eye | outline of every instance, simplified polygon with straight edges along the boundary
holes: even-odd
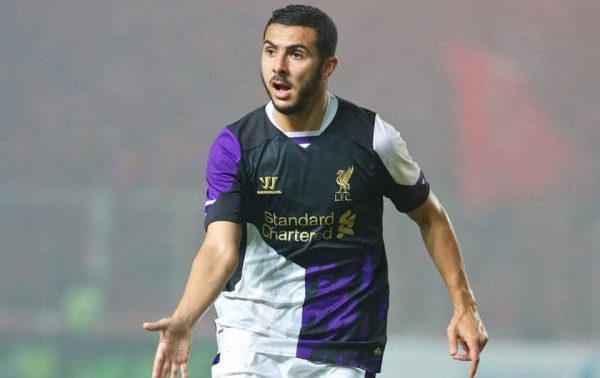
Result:
[[[272,57],[276,55],[276,50],[274,48],[270,47],[266,47],[264,50],[265,54],[271,57]]]
[[[305,56],[299,51],[294,51],[292,52],[291,52],[290,56],[295,59],[301,59]]]

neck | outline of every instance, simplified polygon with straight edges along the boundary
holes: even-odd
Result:
[[[315,95],[309,102],[304,110],[298,113],[290,115],[286,115],[281,113],[275,109],[274,113],[274,117],[280,127],[286,132],[309,131],[315,131],[319,130],[326,112],[328,100],[328,95],[325,89]]]

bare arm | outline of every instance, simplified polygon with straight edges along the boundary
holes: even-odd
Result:
[[[447,214],[434,194],[430,193],[428,199],[418,208],[408,213],[409,217],[416,222],[419,227],[426,247],[448,290],[454,309],[454,314],[448,327],[449,352],[452,357],[458,360],[472,361],[470,377],[474,377],[479,363],[479,354],[484,347],[488,338],[487,333],[477,311],[475,298],[469,284],[457,239]],[[459,342],[467,354],[458,354],[458,342]]]
[[[155,322],[144,323],[144,328],[149,331],[160,331],[161,335],[154,362],[152,377],[157,378],[169,374],[174,378],[180,369],[183,378],[187,378],[187,363],[191,347],[191,328],[213,303],[237,267],[239,247],[241,235],[241,225],[229,222],[213,222],[208,227],[204,241],[193,261],[185,290],[171,318],[165,318]]]
[[[241,234],[241,225],[229,222],[214,222],[209,225],[205,239],[193,262],[186,287],[179,303],[172,317],[181,319],[190,329],[212,304],[223,288],[225,284],[234,272],[238,263],[239,246]]]

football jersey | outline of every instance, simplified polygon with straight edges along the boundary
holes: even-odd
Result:
[[[243,349],[302,358],[313,361],[358,367],[370,372],[379,372],[386,342],[386,327],[389,298],[388,276],[382,228],[383,198],[388,197],[399,211],[408,212],[420,206],[428,197],[429,186],[418,164],[412,160],[398,131],[375,113],[330,95],[322,127],[317,133],[300,135],[283,132],[276,124],[271,103],[252,112],[220,132],[210,149],[206,174],[207,183],[206,226],[215,221],[230,221],[243,225],[238,267],[215,303],[218,347],[220,351]]]

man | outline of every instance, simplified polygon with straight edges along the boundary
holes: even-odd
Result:
[[[449,351],[456,360],[471,361],[470,376],[474,376],[487,336],[466,277],[458,244],[449,220],[417,164],[411,158],[399,133],[376,114],[328,93],[327,82],[339,63],[334,54],[338,32],[330,18],[315,7],[292,5],[274,12],[265,29],[261,63],[263,82],[271,101],[223,130],[212,145],[207,168],[206,237],[192,265],[186,289],[172,317],[144,325],[145,330],[161,331],[152,377],[186,375],[191,342],[190,329],[215,300],[218,350],[212,370],[213,377],[373,377],[380,370],[386,341],[386,326],[389,294],[386,259],[382,237],[383,196],[390,198],[398,210],[407,213],[419,226],[428,251],[447,286],[455,311],[448,327]],[[466,353],[457,352],[459,343]]]

